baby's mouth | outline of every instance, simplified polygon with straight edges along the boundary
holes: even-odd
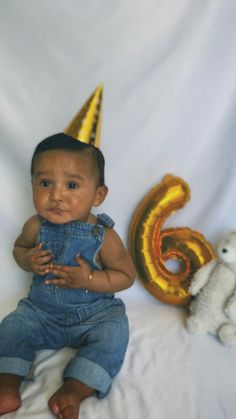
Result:
[[[49,212],[60,215],[64,213],[66,211],[61,209],[62,208],[54,207],[54,208],[50,208],[49,211]]]

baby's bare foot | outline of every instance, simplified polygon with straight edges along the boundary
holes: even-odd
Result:
[[[88,387],[81,383],[77,380],[73,379],[67,379],[64,383],[49,400],[48,404],[51,411],[54,414],[60,419],[77,419],[79,415],[79,410],[81,401],[92,394],[94,390]]]
[[[0,415],[14,411],[18,409],[21,405],[21,398],[19,390],[21,379],[21,377],[15,375],[7,374],[0,374]]]

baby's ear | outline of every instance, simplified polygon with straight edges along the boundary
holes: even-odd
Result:
[[[105,199],[108,192],[108,187],[105,185],[98,187],[96,191],[93,206],[95,207],[99,206]]]

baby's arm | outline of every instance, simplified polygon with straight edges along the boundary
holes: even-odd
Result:
[[[133,262],[131,257],[125,248],[120,238],[114,229],[106,229],[104,244],[101,249],[99,254],[100,260],[104,268],[104,271],[95,271],[92,279],[87,286],[87,289],[92,291],[95,287],[97,291],[104,292],[115,292],[123,290],[130,287],[133,284],[136,274]]]
[[[75,267],[63,265],[52,265],[45,271],[56,276],[56,278],[45,280],[46,284],[53,284],[60,287],[71,288],[85,288],[89,291],[100,292],[117,292],[128,288],[133,284],[136,274],[132,259],[125,248],[118,234],[112,229],[106,229],[104,243],[99,253],[99,259],[104,269],[91,272],[91,271],[86,261],[79,256],[75,257],[78,264],[79,265]]]
[[[44,275],[45,269],[49,266],[45,264],[50,263],[52,256],[48,250],[42,250],[43,243],[36,244],[37,238],[40,222],[40,217],[37,215],[33,215],[24,225],[22,231],[19,237],[15,240],[13,251],[13,255],[16,261],[20,267],[26,271],[35,273],[39,275]]]

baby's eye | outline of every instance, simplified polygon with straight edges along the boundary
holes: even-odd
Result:
[[[77,183],[73,182],[69,182],[67,185],[67,188],[70,189],[78,189],[79,185]]]
[[[52,183],[51,182],[46,180],[42,180],[41,182],[40,180],[40,186],[45,187],[43,188],[47,188],[51,187]]]

